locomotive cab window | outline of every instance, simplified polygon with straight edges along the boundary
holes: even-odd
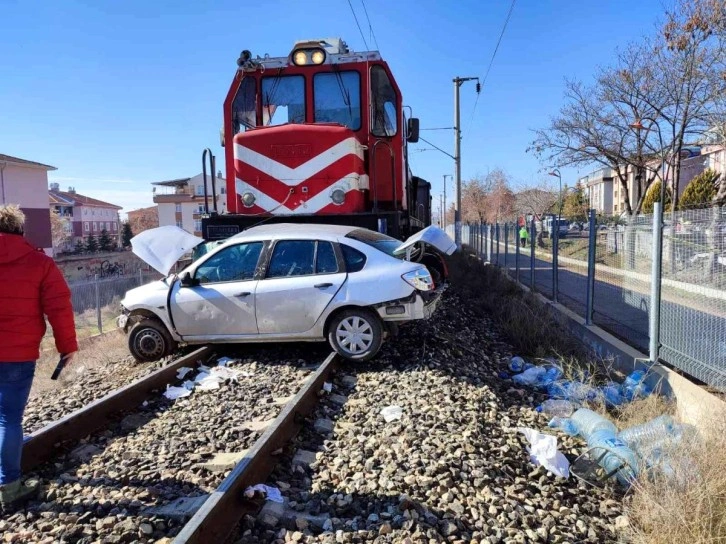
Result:
[[[279,125],[290,123],[305,123],[305,102],[304,77],[297,75],[292,76],[274,76],[262,78],[262,114],[263,126]]]
[[[371,131],[375,136],[388,137],[395,135],[397,132],[397,99],[395,90],[383,67],[377,65],[372,67],[370,72],[371,88]]]
[[[314,75],[313,83],[314,87],[314,108],[315,122],[332,123],[338,123],[354,130],[360,130],[361,123],[360,75],[352,70],[343,72],[319,73]]]
[[[242,80],[235,96],[232,108],[233,124],[235,134],[256,126],[256,81],[252,78],[247,77]]]

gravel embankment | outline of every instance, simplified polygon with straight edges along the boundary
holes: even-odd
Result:
[[[279,412],[286,399],[296,393],[312,368],[301,365],[304,348],[260,349],[255,359],[247,358],[230,367],[252,375],[240,378],[238,383],[224,383],[220,389],[206,392],[195,391],[191,396],[173,401],[166,400],[160,392],[140,409],[119,420],[105,431],[93,435],[72,453],[44,467],[36,474],[43,482],[43,494],[26,511],[0,517],[0,530],[5,542],[152,542],[176,534],[183,522],[143,512],[147,507],[165,505],[178,498],[198,496],[213,491],[228,473],[232,466],[215,471],[197,466],[222,452],[237,453],[249,448],[265,429],[260,423],[273,419]],[[321,362],[326,352],[313,351],[305,362]]]
[[[317,460],[309,466],[291,463],[296,450],[292,446],[267,483],[280,488],[287,502],[284,511],[266,507],[259,516],[245,518],[235,539],[235,543],[280,542],[612,542],[617,539],[616,520],[623,510],[612,488],[602,490],[584,484],[572,476],[565,481],[530,463],[524,438],[515,428],[528,427],[546,431],[547,418],[534,411],[537,395],[497,376],[505,368],[512,349],[499,340],[491,321],[473,315],[455,293],[448,292],[434,319],[406,327],[396,343],[390,342],[377,362],[366,365],[350,366],[334,379],[333,394],[319,406],[316,417],[334,421],[334,432],[324,436],[307,426],[294,446],[317,453]],[[572,462],[584,444],[560,433],[557,445]],[[387,424],[379,411],[390,405],[402,407],[402,419]]]

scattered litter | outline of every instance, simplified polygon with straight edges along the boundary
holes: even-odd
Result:
[[[184,379],[188,373],[193,371],[192,367],[188,367],[184,366],[179,368],[176,375],[177,379]]]
[[[279,489],[275,487],[268,486],[264,484],[258,484],[246,488],[244,493],[246,497],[250,498],[254,497],[254,492],[261,492],[265,494],[266,500],[278,503],[282,503],[285,502]]]
[[[210,374],[211,376],[219,378],[223,380],[227,380],[228,379],[236,383],[238,380],[240,372],[231,369],[227,367],[222,366],[220,367],[216,367],[211,369]]]
[[[167,388],[163,395],[170,400],[174,400],[188,396],[191,394],[191,390],[184,387],[180,387],[172,386],[167,385]]]
[[[183,382],[182,387],[190,391],[193,391],[194,387],[195,389],[196,382],[189,380],[187,380]]]
[[[208,378],[198,383],[194,390],[201,391],[209,391],[219,389],[220,385],[219,381],[213,378]]]
[[[401,406],[392,405],[382,409],[379,413],[383,416],[386,423],[389,423],[395,420],[399,420],[402,416],[403,412]]]
[[[514,376],[513,379],[514,382],[520,385],[534,386],[539,380],[546,372],[546,369],[542,367],[537,367],[535,366],[521,373]]]
[[[220,367],[224,367],[230,364],[232,364],[238,362],[240,360],[224,356],[217,360],[217,365]]]
[[[588,450],[587,454],[605,470],[603,480],[615,475],[620,484],[627,487],[634,481],[638,473],[638,464],[635,452],[627,446],[625,442],[618,438],[612,430],[607,428],[600,428],[587,437]]]
[[[510,371],[518,373],[523,371],[526,363],[524,359],[518,356],[513,356],[510,360],[508,367]]]
[[[198,370],[201,372],[206,372],[208,373],[211,369],[212,368],[208,366],[203,364],[201,364],[198,366]]]
[[[564,478],[569,478],[569,462],[565,456],[557,450],[557,439],[555,436],[542,433],[530,428],[526,428],[518,427],[517,430],[523,434],[530,444],[527,450],[530,455],[530,461],[537,466],[541,465],[554,474]]]
[[[323,390],[328,393],[331,393],[332,391],[332,383],[324,382],[323,386]]]
[[[536,408],[537,411],[546,415],[552,416],[567,417],[571,416],[575,409],[575,405],[570,401],[562,399],[548,399]]]

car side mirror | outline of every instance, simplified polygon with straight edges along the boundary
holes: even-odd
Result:
[[[193,287],[199,285],[199,281],[191,276],[190,272],[185,272],[180,278],[180,287]]]
[[[407,124],[407,141],[411,143],[417,143],[419,139],[419,119],[413,117],[408,119]]]

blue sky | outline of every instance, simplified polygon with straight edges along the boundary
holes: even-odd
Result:
[[[264,3],[224,0],[212,2],[148,1],[2,0],[3,29],[0,33],[0,152],[57,166],[50,179],[81,193],[120,204],[127,210],[152,204],[150,182],[199,174],[202,149],[210,146],[223,166],[223,150],[219,145],[222,103],[236,69],[236,59],[243,48],[257,55],[285,56],[297,39],[342,36],[353,50],[366,49],[347,0],[309,2],[268,0]],[[474,112],[475,84],[461,86],[462,176],[463,180],[499,167],[507,171],[518,186],[533,184],[546,177],[535,158],[525,153],[534,128],[543,126],[561,105],[564,77],[589,79],[598,65],[611,63],[616,48],[651,32],[663,11],[663,0],[518,0],[493,66]],[[416,1],[366,0],[365,5],[380,49],[423,128],[453,127],[453,76],[483,76],[510,5],[510,0]],[[431,147],[421,141],[411,154],[413,172],[434,183],[434,195],[441,193],[442,175],[453,173],[453,161],[438,151],[415,151]],[[421,132],[424,138],[453,153],[453,130]],[[360,0],[351,0],[369,47],[375,49]],[[573,183],[582,172],[564,171],[564,182]]]

